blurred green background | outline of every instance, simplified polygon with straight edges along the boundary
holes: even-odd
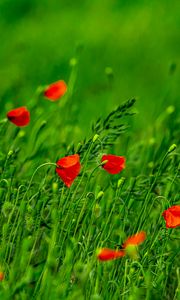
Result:
[[[174,105],[178,110],[180,93],[179,88],[180,72],[179,68],[180,38],[179,30],[180,26],[180,0],[154,0],[148,1],[144,0],[120,0],[66,0],[62,1],[54,0],[0,0],[0,76],[1,80],[0,97],[1,108],[0,117],[3,118],[9,108],[28,104],[29,99],[33,97],[34,93],[39,85],[45,85],[60,79],[68,81],[70,74],[69,62],[71,58],[78,57],[78,71],[73,102],[76,106],[75,113],[78,124],[82,127],[82,136],[89,131],[91,121],[100,116],[106,114],[124,100],[134,97],[138,98],[137,109],[139,113],[136,119],[136,128],[144,130],[146,126],[150,126],[160,113],[170,105]],[[113,76],[109,82],[105,71],[107,67],[113,69]]]

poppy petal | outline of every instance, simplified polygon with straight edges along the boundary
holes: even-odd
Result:
[[[163,214],[162,214],[166,222],[166,228],[175,228],[179,226],[180,226],[180,205],[175,205],[171,207],[164,211]]]
[[[74,154],[74,155],[67,156],[60,159],[57,163],[56,171],[59,176],[68,188],[69,187],[70,187],[75,179],[79,174],[81,167],[80,162],[80,158],[78,154]]]
[[[110,154],[106,155],[103,155],[101,161],[101,162],[106,161],[108,161],[103,165],[102,166],[108,173],[113,174],[117,174],[121,172],[125,167],[125,157],[121,156],[114,155]]]
[[[119,258],[125,256],[125,251],[123,250],[114,250],[107,248],[103,248],[99,250],[97,256],[100,261],[107,261]]]
[[[54,83],[50,84],[44,92],[44,96],[50,100],[53,101],[55,101],[59,99],[65,94],[67,90],[67,86],[65,82],[66,81],[60,80]]]
[[[26,107],[21,107],[17,108],[8,112],[7,114],[7,118],[10,119],[8,120],[17,126],[25,126],[29,124],[30,120],[30,113],[27,109]]]
[[[127,248],[129,246],[136,246],[143,242],[146,238],[146,233],[143,231],[140,232],[128,238],[124,243],[122,247],[125,248]]]

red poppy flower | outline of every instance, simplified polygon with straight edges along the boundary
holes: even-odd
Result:
[[[74,155],[67,156],[57,161],[57,164],[56,171],[59,176],[68,188],[69,187],[70,187],[73,182],[78,175],[80,171],[81,166],[80,163],[80,158],[78,154],[74,154]]]
[[[106,261],[115,259],[125,256],[125,251],[123,250],[114,250],[107,248],[103,248],[99,250],[97,255],[98,259],[102,261]]]
[[[7,118],[13,123],[17,126],[25,126],[29,124],[30,120],[30,113],[27,109],[26,107],[20,107],[18,108],[17,108],[8,112],[7,114]]]
[[[50,100],[53,101],[55,101],[62,97],[66,92],[67,91],[67,87],[66,83],[62,80],[60,80],[54,83],[50,84],[44,92],[44,96]]]
[[[143,231],[140,232],[130,237],[124,242],[123,247],[123,248],[127,248],[129,246],[136,246],[143,242],[146,238],[146,233]]]
[[[136,246],[143,242],[146,238],[146,233],[143,231],[140,232],[128,238],[122,246],[125,249],[118,250],[114,250],[107,248],[103,248],[99,250],[97,256],[99,260],[104,261],[112,260],[117,258],[125,256],[127,254],[128,254],[133,258],[137,258],[137,250],[135,249],[135,245]]]
[[[171,207],[164,211],[163,214],[162,214],[166,222],[166,228],[174,228],[180,226],[180,205],[175,205]]]
[[[106,161],[108,161],[103,165],[102,166],[108,173],[113,174],[117,174],[122,171],[125,167],[125,157],[121,156],[114,155],[108,154],[110,155],[103,155],[101,161],[101,162]]]

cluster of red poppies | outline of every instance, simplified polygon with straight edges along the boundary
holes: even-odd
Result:
[[[81,169],[80,158],[78,154],[68,156],[64,157],[58,160],[56,164],[56,172],[63,182],[69,188],[79,174]],[[136,247],[145,240],[146,236],[145,232],[142,231],[128,238],[122,246],[122,250],[114,250],[106,248],[99,249],[97,256],[99,260],[104,261],[110,260],[125,256],[127,253],[136,254]],[[101,167],[109,173],[112,174],[117,174],[121,172],[125,167],[125,157],[109,154],[107,155],[103,155],[101,159]],[[30,120],[30,113],[26,107],[20,107],[15,109],[8,112],[7,115],[8,119],[17,126],[25,126],[29,124]],[[67,85],[62,79],[52,84],[47,87],[44,92],[44,96],[51,101],[56,101],[62,97],[66,93],[67,89]],[[180,205],[174,205],[163,212],[163,216],[166,222],[166,228],[174,228],[180,225]]]

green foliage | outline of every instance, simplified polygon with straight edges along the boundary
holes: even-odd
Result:
[[[98,156],[99,152],[103,150],[104,151],[108,150],[108,148],[112,147],[121,134],[125,132],[127,128],[128,128],[126,124],[120,123],[119,125],[119,121],[124,117],[133,115],[134,114],[129,112],[129,111],[134,104],[135,103],[135,99],[133,99],[126,102],[110,113],[104,120],[100,118],[96,121],[96,123],[92,125],[92,134],[94,134],[93,141],[91,137],[89,140],[85,139],[84,140],[82,144],[78,144],[78,149],[76,150],[79,155],[83,156],[89,148],[91,149],[90,154],[90,158],[92,159]],[[67,155],[72,154],[74,153],[75,149],[74,144],[69,150],[67,154]]]
[[[145,1],[82,1],[34,0],[26,3],[22,0],[1,0],[0,4],[1,46],[1,72],[0,152],[0,271],[4,273],[4,278],[0,283],[0,299],[7,300],[51,299],[72,300],[149,300],[153,299],[178,300],[180,295],[179,228],[166,229],[162,213],[165,209],[180,202],[179,188],[180,184],[179,125],[179,70],[176,57],[179,53],[178,34],[178,26],[179,18],[178,1],[153,1],[149,4]],[[137,259],[128,257],[103,263],[97,260],[96,254],[97,248],[106,247],[114,249],[121,248],[125,238],[143,229],[147,234],[147,238],[143,244],[139,246]],[[66,155],[75,153],[80,155],[82,167],[80,175],[76,179],[70,189],[66,188],[55,172],[56,160]],[[101,158],[104,152],[126,156],[126,168],[119,175],[110,175],[101,167]],[[6,119],[6,114],[12,107],[25,105],[31,110],[31,122],[26,128],[17,128]],[[44,98],[42,93],[45,85],[63,78],[68,84],[68,94],[56,103],[50,102]],[[132,99],[122,103],[120,99]],[[136,110],[134,95],[137,95]]]

